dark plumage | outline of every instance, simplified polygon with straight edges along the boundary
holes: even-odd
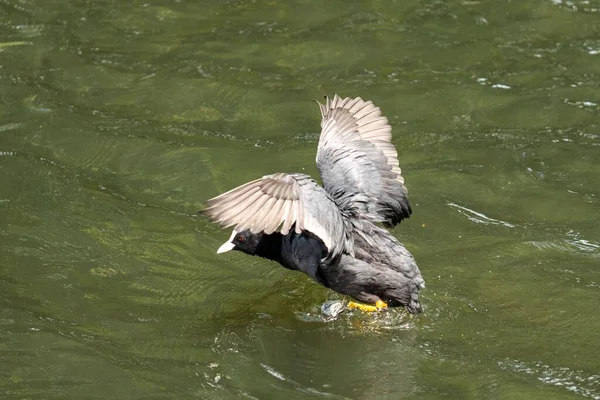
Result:
[[[410,313],[422,312],[419,296],[420,289],[424,287],[424,281],[413,257],[398,240],[378,224],[393,226],[410,216],[411,211],[395,148],[391,143],[391,126],[375,104],[360,99],[341,98],[336,95],[324,105],[319,104],[322,116],[322,129],[317,152],[317,163],[323,182],[323,188],[307,175],[278,173],[245,184],[210,200],[204,213],[223,226],[236,226],[230,238],[217,252],[236,250],[276,261],[286,268],[303,272],[322,285],[366,303],[384,302],[390,306],[405,306]]]

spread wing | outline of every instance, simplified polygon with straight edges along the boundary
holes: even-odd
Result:
[[[336,199],[343,194],[354,193],[361,198],[368,197],[369,202],[356,205],[362,215],[376,222],[383,222],[392,226],[409,217],[412,211],[407,196],[407,192],[401,172],[396,150],[391,141],[391,128],[386,117],[382,116],[380,109],[370,101],[365,101],[361,98],[341,98],[336,94],[332,100],[327,98],[325,105],[319,103],[322,116],[321,130],[316,159],[325,190]]]
[[[278,231],[285,236],[293,227],[297,233],[309,231],[321,239],[328,249],[331,257],[343,252],[352,253],[352,237],[348,233],[341,213],[336,204],[321,186],[307,175],[276,173],[247,183],[209,200],[203,213],[224,227],[235,226],[236,232],[248,229],[253,233],[263,232],[269,234]]]

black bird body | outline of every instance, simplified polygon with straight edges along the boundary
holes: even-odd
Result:
[[[317,154],[317,163],[323,179],[323,188],[305,174],[272,174],[243,185],[208,201],[208,206],[203,212],[224,226],[236,225],[230,239],[219,248],[218,252],[237,250],[278,262],[287,269],[304,272],[317,282],[339,293],[347,295],[366,303],[384,302],[388,306],[405,306],[410,313],[422,312],[419,296],[424,281],[413,257],[399,241],[380,225],[393,226],[409,216],[412,211],[408,201],[394,146],[390,144],[391,128],[376,106],[361,99],[342,99],[337,96],[320,106],[323,118],[322,131]]]
[[[339,293],[347,295],[365,303],[374,304],[380,299],[392,307],[405,306],[410,313],[421,313],[421,307],[418,296],[420,287],[424,284],[412,255],[392,236],[386,230],[373,226],[371,234],[374,242],[383,245],[376,248],[359,234],[355,238],[355,256],[344,254],[327,260],[327,249],[321,240],[309,232],[296,233],[292,231],[286,235],[276,232],[269,235],[262,233],[253,234],[248,230],[236,233],[232,241],[236,250],[278,262],[287,269],[303,272],[320,284]]]

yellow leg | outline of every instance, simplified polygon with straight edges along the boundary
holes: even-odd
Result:
[[[374,306],[372,305],[362,304],[351,301],[347,304],[348,309],[356,309],[360,310],[364,312],[377,312],[387,308],[388,307],[387,303],[384,302],[380,300],[378,300]]]

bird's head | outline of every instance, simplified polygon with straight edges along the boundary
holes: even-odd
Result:
[[[253,233],[249,230],[246,230],[239,232],[234,229],[228,241],[221,245],[217,251],[218,254],[226,252],[232,250],[236,250],[241,251],[248,254],[255,255],[260,242],[264,234],[262,233]]]

